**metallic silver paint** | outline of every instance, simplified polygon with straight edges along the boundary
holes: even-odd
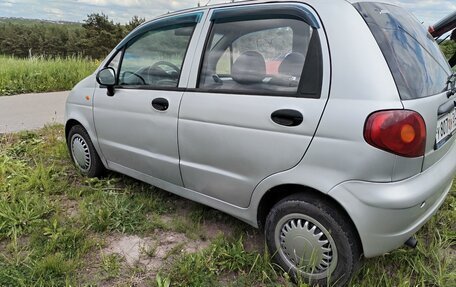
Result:
[[[240,207],[248,207],[252,192],[258,183],[269,176],[294,167],[299,163],[312,139],[328,98],[330,79],[330,64],[329,49],[324,31],[320,29],[319,34],[322,45],[324,79],[320,99],[288,98],[278,97],[189,92],[184,94],[179,115],[179,131],[178,136],[180,144],[181,170],[185,187],[222,200]],[[300,126],[292,128],[276,125],[269,116],[278,109],[294,109],[303,113],[304,121]],[[200,41],[192,63],[200,63],[204,48],[204,41]],[[197,72],[190,75],[188,88],[196,88]],[[202,34],[209,33],[210,23],[206,21]],[[307,4],[303,6],[318,18],[317,14]],[[207,14],[210,20],[213,9]]]
[[[97,72],[95,72],[77,84],[72,90],[67,99],[65,110],[65,124],[72,120],[79,122],[86,130],[104,166],[106,167],[107,165],[106,161],[99,147],[96,131],[93,120],[93,96],[97,85],[95,77]],[[90,97],[89,101],[86,100],[86,96]]]
[[[118,89],[112,97],[106,96],[106,89],[96,89],[94,97],[94,120],[100,148],[108,163],[108,169],[113,162],[162,179],[178,185],[182,185],[179,167],[179,158],[177,138],[178,113],[182,92],[161,91],[126,89]],[[153,99],[159,97],[166,98],[169,102],[169,109],[163,112],[155,110],[151,104]]]
[[[305,152],[311,140],[327,99],[310,99],[288,98],[285,102],[283,97],[263,97],[259,102],[259,97],[253,96],[215,94],[211,93],[185,93],[181,105],[178,134],[180,146],[181,170],[185,187],[223,200],[241,207],[248,207],[250,200],[250,196],[256,185],[263,179],[271,175],[288,169],[298,164]],[[294,128],[280,126],[271,121],[270,115],[275,111],[281,109],[292,109],[300,111],[304,116],[304,123]]]
[[[266,97],[157,91],[117,91],[112,100],[106,96],[106,90],[98,88],[93,74],[75,87],[68,98],[66,109],[66,120],[76,120],[85,127],[101,159],[108,168],[225,212],[257,227],[257,213],[261,199],[270,189],[283,184],[294,184],[308,187],[333,197],[349,214],[361,238],[365,256],[370,257],[387,252],[401,245],[432,216],[443,202],[451,187],[452,178],[456,171],[456,136],[437,151],[433,151],[434,134],[438,106],[446,102],[443,95],[410,101],[401,101],[391,73],[376,41],[359,13],[346,1],[309,0],[304,3],[321,22],[320,36],[324,63],[322,99],[318,100],[283,98],[279,101]],[[429,133],[425,158],[405,159],[371,147],[363,139],[364,122],[369,114],[379,109],[414,109],[423,115]],[[169,16],[196,11],[204,11],[204,16],[195,30],[183,68],[179,88],[195,88],[200,60],[210,23],[207,16],[217,7],[252,5],[271,1],[250,1],[197,8],[169,14]],[[299,109],[304,115],[303,127],[282,130],[269,121],[269,112],[285,107]],[[164,113],[152,111],[150,100],[159,96],[170,100],[170,110]],[[92,100],[84,100],[85,95],[93,95],[98,106],[92,109]],[[180,170],[185,182],[180,181]],[[95,128],[93,112],[97,121]]]
[[[456,170],[455,160],[456,156],[456,144],[454,143],[448,152],[441,160],[425,171],[415,176],[405,180],[389,183],[375,183],[363,181],[349,181],[342,183],[330,191],[329,195],[338,201],[345,209],[355,224],[361,239],[366,257],[372,257],[386,253],[400,246],[410,237],[419,230],[440,207],[450,191]]]

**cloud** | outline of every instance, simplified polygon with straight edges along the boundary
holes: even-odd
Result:
[[[143,11],[152,8],[158,9],[162,9],[163,11],[170,10],[182,9],[197,6],[199,0],[179,0],[181,1],[173,0],[156,0],[152,1],[146,0],[75,0],[76,4],[81,4],[93,6],[106,7],[128,7],[128,9],[143,9]],[[207,3],[207,0],[201,0],[201,2]],[[215,0],[213,2],[225,2]]]
[[[65,12],[58,8],[52,8],[46,7],[42,9],[45,12],[49,15],[53,15],[59,18],[60,19],[64,19],[65,15]]]
[[[456,11],[456,1],[452,0],[422,0],[418,1],[410,0],[391,0],[390,2],[397,4],[412,12],[418,19],[428,25],[434,24],[435,23],[452,12]]]
[[[76,3],[80,3],[92,5],[97,6],[111,6],[132,7],[139,7],[143,6],[148,3],[152,2],[151,1],[131,0],[76,0]]]

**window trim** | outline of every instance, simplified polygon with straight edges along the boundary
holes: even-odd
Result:
[[[124,48],[124,46],[127,46],[129,42],[133,40],[139,36],[141,36],[150,31],[175,25],[184,24],[195,24],[195,28],[199,24],[205,11],[198,11],[198,12],[186,14],[175,15],[157,19],[139,26],[135,29],[128,35],[117,45],[115,49],[119,50]]]
[[[248,19],[248,20],[257,19],[270,19],[272,16],[284,19],[294,19],[303,21],[315,29],[319,29],[320,26],[315,16],[307,9],[301,5],[294,3],[286,3],[279,6],[272,4],[268,4],[233,6],[222,8],[218,8],[213,11],[210,21],[213,21],[217,23],[241,21]]]
[[[103,67],[104,68],[109,67],[109,66],[114,59],[116,58],[119,53],[121,53],[120,60],[119,58],[119,63],[116,70],[115,69],[116,77],[116,85],[118,82],[118,77],[120,69],[121,64],[123,60],[124,52],[124,48],[117,50],[116,51],[109,59]]]
[[[217,89],[197,88],[186,88],[185,91],[188,92],[202,93],[223,94],[230,94],[234,96],[263,96],[276,97],[291,98],[320,99],[321,95],[305,96],[301,96],[301,93],[297,93],[268,91],[258,91],[254,92],[246,90],[221,90]]]
[[[323,71],[324,67],[322,45],[320,38],[320,26],[314,17],[316,28],[301,18],[295,20],[301,21],[309,25],[313,30],[307,53],[304,58],[306,58],[296,92],[256,91],[258,92],[235,90],[225,90],[202,88],[200,86],[204,63],[208,50],[210,50],[210,43],[216,33],[213,33],[215,24],[231,22],[250,21],[262,19],[289,19],[291,17],[282,16],[285,9],[290,7],[295,8],[295,12],[299,10],[302,13],[313,15],[310,11],[298,4],[290,4],[285,7],[266,4],[259,4],[257,5],[247,5],[244,11],[242,20],[237,17],[219,17],[225,21],[219,22],[216,21],[217,17],[214,17],[218,10],[230,10],[225,12],[236,12],[231,10],[240,9],[237,6],[225,8],[218,8],[213,11],[210,20],[210,26],[207,32],[199,64],[196,84],[196,88],[187,88],[187,92],[215,93],[238,95],[260,96],[283,97],[289,97],[311,99],[320,99],[323,87]],[[318,60],[318,67],[319,71],[318,78],[319,85],[316,93],[307,93],[303,91],[304,81],[303,75],[306,68],[307,57],[312,48],[317,48],[319,57]],[[268,6],[267,9],[257,9],[262,6]],[[265,16],[262,18],[255,17],[259,15]],[[283,13],[274,13],[280,11]],[[225,15],[232,15],[233,13],[227,14]],[[312,47],[316,45],[318,47]],[[292,17],[291,19],[296,19]]]

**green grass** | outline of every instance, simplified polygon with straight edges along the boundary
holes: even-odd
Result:
[[[46,92],[66,90],[72,89],[74,85],[87,76],[91,74],[95,70],[99,63],[95,61],[74,57],[65,58],[47,59],[40,57],[29,59],[22,59],[4,56],[0,56],[0,96],[11,95],[23,93],[38,92]]]
[[[0,286],[251,286],[295,286],[285,272],[272,263],[265,249],[262,236],[254,229],[220,212],[180,198],[127,177],[112,173],[101,179],[88,179],[80,175],[72,165],[67,154],[62,126],[57,125],[34,132],[3,135],[0,139]],[[361,287],[382,286],[456,286],[456,185],[439,212],[417,235],[420,242],[416,250],[403,248],[381,257],[365,260],[363,267],[353,279],[349,286]],[[150,240],[140,250],[146,262],[157,260],[160,264],[152,268],[142,262],[129,266],[120,254],[105,252],[111,243],[124,236],[136,236]],[[161,238],[163,234],[181,235],[188,239],[188,243],[179,241],[165,250],[162,249],[169,239]],[[187,244],[206,242],[204,248],[197,252],[183,251]],[[208,234],[211,226],[222,226],[229,231],[216,236]],[[307,286],[301,282],[300,287]]]

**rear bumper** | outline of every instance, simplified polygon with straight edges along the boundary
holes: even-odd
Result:
[[[453,144],[445,156],[438,162],[424,172],[411,178],[401,181],[389,183],[376,183],[357,181],[350,181],[340,184],[331,190],[329,194],[343,206],[353,221],[359,233],[363,246],[365,257],[371,257],[383,254],[399,247],[411,236],[419,230],[437,211],[444,201],[451,189],[453,178],[456,172],[456,144]]]

